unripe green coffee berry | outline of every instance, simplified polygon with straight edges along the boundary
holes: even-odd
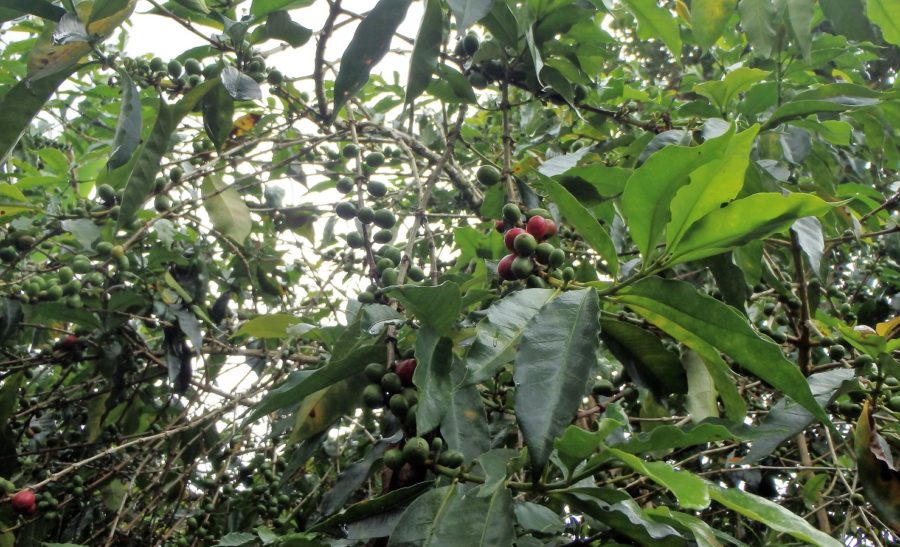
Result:
[[[409,439],[403,448],[402,452],[405,461],[413,465],[421,465],[427,460],[429,452],[429,444],[424,438],[418,437],[414,437]]]
[[[383,461],[386,467],[390,469],[395,470],[399,469],[404,463],[404,459],[403,452],[399,449],[394,448],[385,452],[383,457]]]
[[[375,210],[373,222],[379,227],[385,229],[390,229],[396,224],[396,217],[390,210],[384,209],[380,209],[376,211]]]
[[[372,208],[368,207],[363,207],[357,210],[356,215],[357,219],[362,223],[366,225],[371,224],[375,218],[375,213]]]
[[[335,206],[336,215],[345,220],[349,220],[355,217],[357,213],[357,208],[352,202],[348,201],[340,202]]]
[[[512,274],[518,279],[525,279],[532,273],[534,266],[530,257],[522,256],[518,256],[512,261],[511,270]]]
[[[378,181],[370,180],[367,185],[367,191],[371,196],[376,197],[384,197],[387,193],[387,186],[382,182]]]
[[[382,166],[385,161],[385,156],[380,152],[371,152],[365,156],[365,163],[370,167],[376,168]]]
[[[561,249],[555,249],[550,253],[549,260],[549,264],[551,267],[558,268],[565,262],[565,252]]]
[[[380,386],[373,384],[368,384],[363,391],[363,400],[367,407],[374,409],[384,407],[384,397]]]
[[[537,246],[537,242],[531,234],[525,233],[521,233],[514,238],[514,251],[520,256],[529,257],[534,253]]]
[[[375,383],[380,383],[381,379],[386,372],[386,368],[384,364],[374,362],[367,365],[364,370],[364,375],[370,382]]]
[[[336,184],[336,188],[340,193],[345,194],[349,193],[353,190],[355,186],[352,180],[348,178],[343,178],[338,180]]]
[[[380,244],[385,244],[390,242],[393,238],[393,234],[391,230],[387,229],[383,229],[378,231],[373,234],[373,241]]]

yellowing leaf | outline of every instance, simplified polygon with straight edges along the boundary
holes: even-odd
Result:
[[[863,488],[867,501],[873,505],[886,524],[890,526],[895,533],[900,533],[900,472],[891,463],[890,447],[874,428],[874,423],[870,415],[870,401],[865,401],[854,434],[854,441],[857,460],[859,481]]]
[[[72,66],[92,50],[89,43],[84,41],[76,41],[60,44],[54,43],[52,33],[47,32],[41,37],[32,50],[28,62],[28,78],[32,81],[66,69]],[[101,42],[110,36],[116,28],[130,16],[138,0],[129,0],[125,7],[115,14],[88,23],[85,28],[89,36],[96,37]],[[78,6],[78,16],[81,21],[87,21],[93,8],[93,2],[84,2]]]
[[[892,339],[900,335],[900,315],[886,322],[877,324],[875,330],[877,334],[888,340]]]

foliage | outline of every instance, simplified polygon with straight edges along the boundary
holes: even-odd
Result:
[[[380,0],[356,14],[336,0],[98,0],[79,2],[0,0],[3,42],[0,51],[0,348],[0,545],[727,545],[884,545],[900,541],[900,363],[900,238],[897,221],[900,126],[900,12],[890,0]],[[176,59],[131,57],[124,47],[130,23],[144,26],[159,16],[188,28],[192,41]],[[409,69],[402,77],[386,75],[383,58]],[[314,59],[312,75],[291,70],[301,57]]]

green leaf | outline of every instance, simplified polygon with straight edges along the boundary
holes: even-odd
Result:
[[[845,98],[837,97],[831,100],[797,100],[788,102],[777,108],[763,125],[763,130],[772,128],[784,121],[824,112],[841,112],[861,107],[877,104],[879,100],[871,98]]]
[[[810,525],[806,520],[774,502],[756,495],[734,488],[724,488],[712,483],[707,483],[711,498],[728,508],[749,518],[762,523],[777,531],[785,533],[795,538],[818,546],[833,547],[839,547],[843,544]]]
[[[677,20],[671,13],[657,4],[656,0],[622,0],[625,7],[634,15],[638,23],[638,37],[643,40],[652,39],[661,40],[667,47],[677,62],[680,59],[682,44],[679,27]]]
[[[659,507],[649,508],[644,509],[645,513],[662,521],[673,521],[688,529],[693,534],[698,547],[721,547],[721,543],[716,538],[716,531],[714,530],[700,518],[680,512],[673,511],[668,507],[663,506]]]
[[[335,529],[343,525],[357,521],[372,516],[386,513],[396,508],[404,505],[427,490],[432,491],[433,481],[424,481],[414,485],[394,490],[384,495],[370,498],[349,506],[342,511],[328,518],[317,523],[307,531],[312,532]]]
[[[725,207],[714,210],[691,225],[678,245],[668,251],[672,254],[666,264],[671,265],[719,254],[754,240],[761,239],[788,229],[799,218],[810,216],[820,216],[831,210],[835,206],[811,194],[792,194],[784,196],[779,193],[758,193],[732,202]]]
[[[666,245],[671,249],[676,247],[686,231],[703,216],[720,208],[722,204],[733,200],[739,193],[744,183],[744,176],[750,160],[750,154],[759,126],[755,125],[744,131],[736,134],[731,138],[721,159],[702,165],[690,174],[690,183],[680,188],[672,200],[670,208],[671,219],[666,227]]]
[[[740,67],[727,73],[722,80],[713,80],[699,83],[694,85],[693,90],[699,94],[709,98],[721,112],[726,112],[732,100],[749,89],[756,83],[763,80],[768,76],[770,72],[756,68]]]
[[[209,14],[210,10],[206,3],[206,0],[175,0],[178,4],[190,10],[203,14]]]
[[[737,0],[694,0],[691,4],[691,27],[695,38],[702,48],[709,48],[717,41],[736,8]]]
[[[202,102],[202,109],[204,129],[217,150],[222,150],[233,128],[234,106],[234,100],[224,85],[218,85],[207,93]]]
[[[506,488],[499,489],[489,497],[478,498],[472,490],[464,494],[462,485],[455,484],[432,490],[412,503],[403,514],[388,542],[388,547],[433,547],[455,545],[494,547],[511,546],[514,539],[512,497]]]
[[[753,442],[748,452],[741,461],[741,464],[751,464],[759,461],[768,456],[780,445],[800,433],[813,422],[815,416],[788,398],[782,398],[772,407],[770,411],[757,427],[760,437]],[[810,390],[815,398],[822,407],[826,407],[836,398],[844,384],[853,380],[855,371],[848,369],[836,369],[811,375],[807,379]]]
[[[880,28],[886,42],[896,45],[900,45],[900,4],[893,0],[866,0],[866,14],[871,22]]]
[[[607,453],[621,461],[638,473],[643,475],[671,491],[676,497],[680,505],[685,508],[699,510],[708,507],[710,503],[710,495],[705,481],[688,471],[675,469],[670,465],[664,462],[646,462],[631,454],[614,448],[608,448]]]
[[[328,517],[338,511],[368,477],[375,462],[379,460],[390,446],[403,438],[398,434],[389,439],[380,439],[373,445],[364,458],[349,465],[338,477],[333,487],[325,493],[322,499],[322,513]]]
[[[511,294],[495,302],[487,311],[486,317],[476,325],[475,338],[466,355],[466,365],[468,372],[466,383],[473,385],[483,382],[492,377],[502,366],[515,358],[517,345],[521,336],[529,322],[555,294],[552,289],[526,289]]]
[[[258,316],[246,322],[235,332],[234,337],[247,336],[264,339],[265,338],[283,338],[288,336],[288,328],[301,322],[301,319],[289,314],[275,313],[277,314]]]
[[[262,29],[261,37],[264,39],[274,39],[284,41],[294,48],[300,47],[309,41],[312,36],[312,31],[302,25],[293,21],[290,16],[286,11],[276,11],[268,15],[265,26]]]
[[[750,43],[755,51],[762,57],[767,58],[771,55],[776,36],[775,26],[776,12],[772,0],[741,0],[738,10],[741,18],[741,26],[744,30]]]
[[[825,16],[837,32],[853,40],[864,41],[874,41],[874,35],[871,25],[865,15],[864,3],[860,0],[819,0],[819,4]]]
[[[35,115],[40,112],[43,106],[61,84],[74,72],[74,67],[69,69],[56,72],[50,76],[33,81],[27,79],[20,82],[4,94],[0,100],[0,164],[4,163],[22,135],[28,127]]]
[[[694,423],[698,423],[710,417],[719,418],[717,390],[711,375],[702,359],[696,352],[687,350],[683,358],[688,384],[688,391],[685,401],[685,406]]]
[[[633,239],[646,264],[655,252],[655,247],[661,238],[664,229],[670,218],[670,204],[677,191],[689,181],[689,174],[702,165],[720,159],[726,150],[733,134],[731,131],[719,137],[708,140],[698,147],[689,147],[670,145],[653,154],[638,168],[632,174],[625,188],[621,202],[622,211]]]
[[[457,28],[459,33],[463,33],[467,28],[487,15],[491,11],[492,0],[448,0],[448,4],[457,22]]]
[[[632,453],[642,453],[669,450],[718,442],[728,440],[746,440],[756,438],[763,435],[743,425],[738,425],[722,420],[711,419],[702,423],[683,427],[671,425],[660,425],[647,432],[634,435],[621,443],[612,445],[616,448]]]
[[[514,379],[517,387],[515,403],[515,410],[534,468],[541,469],[545,465],[553,448],[554,441],[571,421],[580,404],[590,372],[596,364],[599,347],[599,301],[596,291],[589,289],[566,292],[549,302],[529,321],[522,338],[514,367]]]
[[[256,543],[257,539],[257,535],[245,532],[230,532],[221,538],[216,545],[219,547],[239,547],[253,543]]]
[[[517,501],[514,506],[514,511],[516,518],[518,524],[525,530],[538,532],[544,534],[557,534],[563,531],[565,527],[562,517],[549,508],[539,504],[526,501]]]
[[[331,116],[332,121],[337,117],[343,105],[363,87],[368,80],[372,68],[382,59],[389,49],[393,36],[406,14],[412,0],[380,0],[357,27],[353,37],[342,57],[339,71],[334,84],[334,107]]]
[[[761,379],[782,392],[810,411],[824,424],[831,425],[829,418],[816,401],[797,365],[787,360],[777,345],[760,337],[736,310],[698,291],[688,283],[654,277],[648,277],[621,291],[616,300],[629,306],[665,332],[703,355],[705,345],[716,347]]]
[[[402,285],[389,288],[384,291],[388,296],[396,299],[425,326],[430,328],[440,335],[448,334],[455,328],[457,318],[461,309],[461,295],[459,285],[449,281],[437,286]]]
[[[170,138],[184,117],[192,110],[208,91],[218,84],[218,78],[204,82],[192,90],[173,106],[167,104],[160,98],[157,119],[149,136],[132,161],[108,173],[107,177],[113,180],[126,179],[125,188],[118,219],[118,229],[122,230],[130,226],[135,216],[152,192],[155,184],[155,178],[159,171],[162,158],[169,150]]]
[[[431,329],[426,327],[419,330],[416,337],[415,352],[417,363],[413,377],[413,381],[419,391],[419,395],[416,414],[416,429],[421,434],[427,433],[439,426],[450,404],[451,393],[453,389],[450,376],[453,359],[453,342],[448,338],[443,338]]]
[[[252,423],[266,414],[296,405],[306,397],[333,384],[361,373],[367,364],[373,362],[383,362],[385,358],[385,348],[383,342],[357,348],[351,351],[341,359],[333,360],[319,369],[296,372],[291,373],[282,384],[268,392],[249,412],[243,424]]]
[[[6,376],[0,384],[0,423],[9,424],[12,417],[18,405],[19,397],[19,390],[25,375],[22,371]]]
[[[463,74],[454,68],[440,63],[437,67],[438,78],[432,80],[427,89],[428,93],[446,102],[455,103],[466,103],[473,104],[477,103],[477,98],[471,85]]]
[[[130,0],[94,0],[93,7],[88,22],[98,21],[104,18],[109,17],[126,8]]]
[[[118,72],[122,89],[122,100],[115,133],[112,145],[112,151],[107,166],[110,170],[125,164],[129,161],[140,144],[142,124],[140,94],[127,72],[121,70]]]
[[[432,76],[437,69],[437,61],[444,35],[444,17],[442,8],[439,0],[427,0],[421,23],[411,55],[408,80],[405,99],[407,103],[411,102],[425,91],[431,81]]]
[[[230,95],[236,100],[258,100],[262,98],[262,92],[259,84],[248,75],[229,65],[222,70],[221,77],[221,83]]]
[[[366,383],[364,375],[358,375],[332,385],[305,398],[297,410],[292,431],[287,441],[291,444],[303,442],[331,428],[335,422],[344,416],[351,415],[358,403],[361,392]]]
[[[230,185],[225,184],[217,175],[210,175],[204,178],[202,186],[204,206],[215,228],[220,232],[242,245],[252,231],[253,223],[249,209],[237,191]]]
[[[491,440],[482,397],[476,386],[458,383],[454,381],[455,386],[451,393],[448,407],[440,425],[441,433],[449,448],[459,451],[465,456],[466,461],[470,461],[489,450],[491,445]]]
[[[647,388],[660,399],[674,393],[686,393],[687,387],[684,369],[677,355],[667,349],[657,336],[636,325],[613,319],[601,318],[601,336],[607,347],[623,365],[630,378],[643,387]]]
[[[814,7],[814,0],[786,0],[787,16],[787,20],[790,29],[795,41],[805,58],[810,59],[812,37],[812,31],[811,27],[812,23]]]
[[[10,19],[26,14],[38,16],[53,22],[57,22],[66,12],[63,8],[55,5],[45,0],[0,0],[0,8],[2,8],[16,12]]]
[[[609,271],[613,276],[617,275],[619,266],[615,245],[607,231],[600,225],[595,217],[570,193],[560,184],[554,180],[539,173],[535,172],[539,179],[535,185],[547,193],[550,199],[558,206],[560,213],[575,229],[594,250],[598,252],[605,261]]]
[[[274,11],[285,10],[309,6],[313,4],[316,0],[253,0],[250,10],[251,14],[257,17],[264,16]]]

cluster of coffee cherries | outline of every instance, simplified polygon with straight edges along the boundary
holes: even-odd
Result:
[[[388,371],[383,363],[369,363],[363,373],[370,383],[363,389],[363,400],[367,407],[374,409],[386,407],[410,429],[414,429],[416,405],[418,401],[418,393],[413,385],[412,378],[418,361],[413,357],[398,360],[392,372]]]
[[[538,208],[528,210],[523,227],[522,215],[518,206],[510,202],[503,207],[503,220],[497,222],[496,229],[504,234],[504,244],[511,253],[501,259],[498,265],[498,273],[501,278],[508,281],[528,279],[530,286],[543,287],[544,283],[540,276],[535,274],[561,267],[565,261],[565,252],[547,241],[557,234],[558,228],[547,210]]]

